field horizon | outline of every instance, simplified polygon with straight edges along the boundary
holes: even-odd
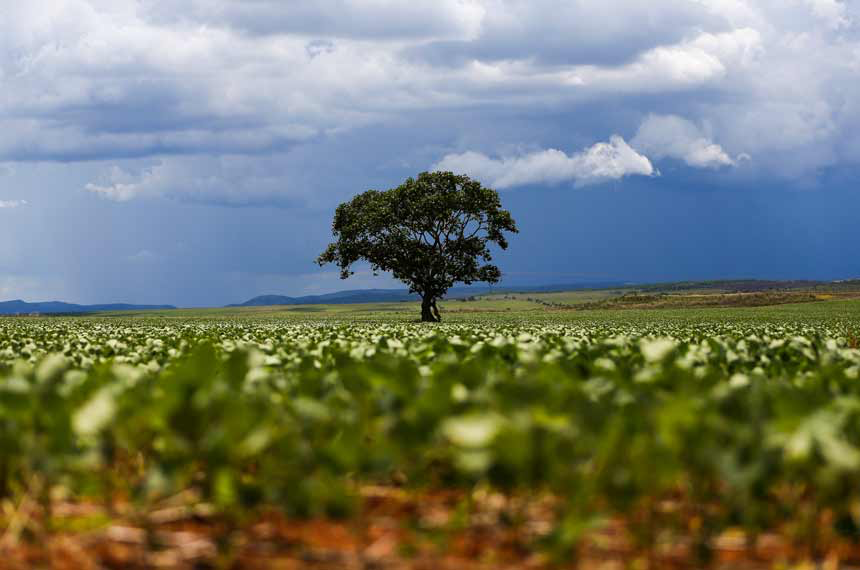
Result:
[[[444,298],[449,308],[456,311],[479,310],[513,310],[527,306],[522,304],[487,304],[493,300],[522,300],[548,308],[583,308],[584,303],[591,303],[590,308],[646,308],[674,302],[679,306],[696,306],[694,295],[709,296],[698,304],[711,303],[715,306],[736,306],[740,304],[764,305],[821,300],[828,294],[844,297],[860,294],[860,279],[813,280],[720,279],[691,281],[630,283],[614,282],[520,286],[488,286],[454,287]],[[81,305],[55,301],[46,302],[0,301],[0,315],[128,313],[139,311],[210,311],[247,307],[290,307],[296,311],[311,311],[313,306],[344,305],[378,305],[381,310],[393,310],[401,304],[415,303],[419,298],[404,289],[349,289],[326,294],[294,297],[278,295],[260,295],[242,303],[221,306],[188,308],[169,305],[148,306],[122,303],[109,304]],[[468,299],[485,302],[461,306],[450,303]],[[719,300],[718,295],[735,295],[736,299],[725,297]],[[620,297],[615,304],[607,302],[613,297]],[[637,294],[641,297],[620,298]],[[809,293],[807,298],[801,298],[804,292]]]

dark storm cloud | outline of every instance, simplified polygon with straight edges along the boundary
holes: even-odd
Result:
[[[305,36],[318,36],[376,39],[452,37],[468,33],[478,25],[485,11],[481,4],[454,0],[411,0],[407,2],[376,0],[365,2],[354,0],[331,0],[324,2],[309,2],[297,0],[159,0],[144,2],[146,17],[156,22],[178,22],[205,23],[239,30],[247,33],[263,35],[294,34]]]
[[[808,169],[854,158],[839,143],[858,122],[857,107],[843,103],[854,99],[857,84],[840,80],[857,67],[855,13],[837,0],[793,0],[789,4],[732,0],[590,3],[510,0],[398,2],[391,0],[314,2],[237,1],[140,3],[127,1],[68,0],[42,3],[38,8],[18,3],[3,24],[0,63],[4,84],[0,161],[115,159],[120,169],[124,158],[279,154],[318,137],[338,138],[351,130],[375,127],[383,139],[391,125],[413,120],[415,114],[466,110],[485,126],[500,106],[540,124],[559,113],[603,105],[605,109],[618,109],[632,120],[613,133],[600,133],[572,124],[567,128],[571,142],[560,151],[573,152],[620,134],[631,138],[649,115],[674,115],[703,132],[689,141],[718,145],[726,156],[751,155],[763,169],[786,163]],[[448,124],[449,148],[468,135],[456,124]],[[504,143],[547,148],[545,140],[523,138]],[[650,149],[664,143],[652,127]],[[463,149],[499,154],[506,149]],[[674,155],[689,156],[688,149],[675,149]],[[651,108],[640,107],[651,96]]]
[[[719,32],[730,29],[728,22],[702,4],[681,0],[668,0],[660,2],[623,1],[599,3],[575,2],[557,2],[553,0],[519,0],[505,3],[490,3],[479,32],[474,38],[436,41],[407,49],[410,56],[443,66],[460,65],[472,59],[490,61],[528,59],[548,65],[616,65],[628,62],[644,51],[663,45],[673,44],[703,31]]]

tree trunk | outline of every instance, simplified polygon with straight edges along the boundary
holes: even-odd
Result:
[[[437,322],[441,322],[441,315],[437,306],[436,299],[434,298],[431,303],[434,316]]]
[[[430,295],[427,295],[422,298],[422,302],[421,311],[422,309],[421,320],[423,322],[437,322],[437,318],[434,316],[433,311],[434,298]]]

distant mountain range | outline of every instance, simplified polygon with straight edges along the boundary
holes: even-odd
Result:
[[[409,293],[406,289],[368,289],[364,290],[349,290],[326,294],[294,297],[273,294],[257,296],[243,303],[227,305],[227,307],[241,307],[283,305],[344,304],[387,302],[416,301],[420,299],[419,295]],[[510,287],[469,286],[455,287],[449,290],[446,298],[453,299],[492,293],[568,291],[575,290],[610,288],[624,286],[623,282],[601,282],[597,283]]]
[[[235,307],[312,304],[342,304],[408,301],[420,299],[417,295],[411,294],[406,290],[367,289],[369,290],[356,290],[344,291],[326,294],[295,297],[274,294],[257,296],[243,303],[226,305],[228,307]]]
[[[860,290],[860,279],[847,279],[831,281],[816,281],[808,280],[780,281],[745,279],[731,280],[695,281],[664,283],[636,283],[615,281],[535,286],[513,286],[491,287],[484,285],[453,287],[446,296],[449,300],[493,293],[527,293],[552,292],[597,289],[631,288],[645,292],[669,292],[699,289],[742,292],[764,291],[774,289],[813,289],[822,288],[837,290]],[[283,305],[346,304],[416,301],[420,298],[404,289],[365,289],[361,290],[348,290],[325,294],[293,297],[273,294],[257,296],[243,303],[227,305],[227,307],[245,307]],[[59,314],[84,314],[105,311],[135,311],[176,309],[171,305],[98,304],[84,305],[56,301],[31,303],[20,300],[0,302],[0,315]]]
[[[171,305],[148,305],[114,304],[81,305],[57,301],[29,303],[19,299],[0,303],[0,315],[54,314],[79,314],[103,311],[122,311],[129,310],[134,311],[143,310],[176,309]]]
[[[788,280],[728,279],[726,280],[691,281],[660,283],[638,283],[614,281],[536,286],[509,286],[493,287],[476,285],[455,287],[449,290],[445,298],[454,299],[491,293],[532,293],[600,289],[631,288],[648,292],[667,292],[691,290],[697,289],[742,292],[765,291],[775,289],[814,289],[819,287],[854,290],[860,288],[860,279],[847,279],[831,281],[797,280]],[[420,300],[417,295],[408,293],[406,289],[369,289],[365,290],[349,290],[326,294],[294,297],[279,295],[264,295],[253,298],[243,303],[227,305],[229,307],[241,307],[285,305],[338,304],[413,301]]]

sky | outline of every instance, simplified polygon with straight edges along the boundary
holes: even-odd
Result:
[[[860,277],[860,0],[295,0],[0,0],[0,300],[163,303],[206,307],[243,301],[258,294],[300,295],[372,287],[398,287],[397,282],[362,268],[349,281],[313,261],[331,239],[331,221],[336,205],[367,189],[388,189],[423,171],[441,169],[467,174],[496,189],[522,231],[495,258],[508,285],[730,278],[833,279]]]

